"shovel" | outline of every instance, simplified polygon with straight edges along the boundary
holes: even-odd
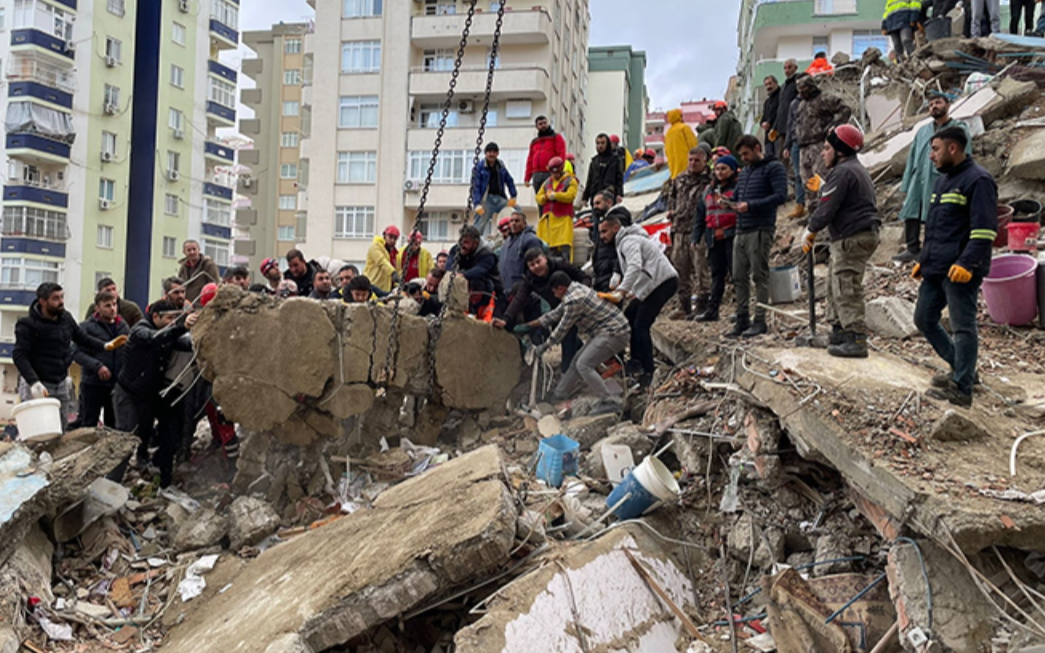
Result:
[[[795,340],[795,345],[799,347],[826,348],[828,344],[828,338],[825,336],[818,336],[816,328],[816,317],[815,306],[816,302],[815,291],[814,264],[814,250],[812,247],[807,256],[807,274],[809,305],[809,322],[810,334],[797,336]]]

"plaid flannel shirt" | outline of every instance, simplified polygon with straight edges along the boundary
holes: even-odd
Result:
[[[574,281],[569,287],[559,306],[539,318],[539,323],[543,328],[558,323],[547,342],[548,346],[560,343],[575,325],[580,333],[588,336],[607,335],[630,335],[630,327],[622,312],[610,303],[598,297],[595,290]]]

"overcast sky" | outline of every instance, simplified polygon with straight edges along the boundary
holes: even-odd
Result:
[[[738,52],[736,28],[740,0],[598,0],[589,0],[592,19],[591,45],[628,45],[647,52],[647,83],[651,108],[671,108],[683,100],[721,97],[725,92],[729,77],[735,72]],[[264,29],[275,23],[304,21],[311,17],[312,11],[304,0],[280,0],[276,2],[261,0],[242,0],[240,21],[242,30]],[[712,12],[706,11],[712,3],[716,9]],[[515,0],[525,6],[525,0]]]

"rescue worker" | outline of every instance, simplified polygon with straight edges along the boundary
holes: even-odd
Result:
[[[1001,33],[1000,10],[1000,0],[971,0],[971,34],[973,38],[989,36],[993,33]]]
[[[265,294],[272,295],[276,294],[283,279],[282,273],[279,268],[278,260],[270,257],[263,260],[259,267],[261,273],[268,283]]]
[[[708,185],[701,202],[697,204],[697,212],[691,234],[691,241],[694,247],[707,246],[711,278],[711,293],[705,310],[694,318],[697,322],[718,322],[721,303],[724,294],[727,275],[731,273],[733,265],[733,255],[737,218],[735,209],[730,206],[734,199],[738,175],[739,163],[731,154],[719,158],[714,167],[714,181]]]
[[[185,281],[186,297],[190,302],[195,302],[198,298],[203,287],[209,283],[220,283],[221,277],[217,264],[209,257],[202,254],[197,240],[186,240],[183,244],[183,250],[184,258],[179,262],[180,266],[177,276]]]
[[[557,157],[548,162],[551,175],[539,190],[537,197],[537,204],[542,207],[542,213],[537,225],[537,236],[547,245],[553,254],[572,262],[574,205],[578,192],[578,183],[575,177],[564,172],[564,160]]]
[[[287,269],[284,273],[284,280],[295,282],[298,296],[308,297],[312,294],[314,277],[320,266],[314,261],[306,261],[305,255],[299,249],[290,249],[286,255]]]
[[[694,220],[705,191],[712,178],[708,169],[706,150],[695,146],[690,152],[688,168],[669,183],[667,220],[671,223],[672,247],[670,257],[673,265],[678,274],[678,289],[677,293],[679,308],[669,316],[671,320],[690,319],[694,310],[692,299],[695,289],[697,297],[696,311],[700,313],[706,310],[710,292],[710,277],[708,268],[706,248],[702,242],[693,245],[691,238]]]
[[[526,166],[524,181],[528,188],[532,183],[535,192],[539,194],[550,174],[550,164],[553,159],[565,160],[567,156],[567,148],[564,138],[553,129],[547,117],[540,115],[535,120],[537,135],[530,143]],[[543,215],[544,208],[538,198],[538,208]]]
[[[764,134],[764,150],[767,156],[779,157],[777,143],[779,136],[773,129],[773,125],[779,112],[779,105],[781,98],[781,89],[779,82],[775,76],[769,75],[762,81],[767,95],[763,105],[763,113],[760,121]]]
[[[824,141],[832,128],[848,122],[853,112],[839,96],[823,92],[812,77],[806,76],[798,80],[797,87],[800,98],[795,117],[795,137],[800,149],[802,181],[807,191],[813,191],[806,196],[807,211],[812,212],[815,208],[815,195],[826,172],[821,154]]]
[[[914,31],[917,27],[921,14],[922,0],[886,0],[882,21],[882,33],[891,37],[897,61],[902,61],[910,57],[915,50]]]
[[[972,403],[978,353],[977,304],[978,291],[991,266],[992,244],[997,234],[997,186],[990,174],[965,153],[969,138],[963,129],[952,126],[934,133],[931,144],[931,159],[942,175],[935,184],[926,225],[925,243],[911,277],[921,280],[914,320],[917,327],[940,357],[950,365],[951,373],[934,376],[927,396],[968,408]],[[947,306],[953,339],[940,325],[941,312]]]
[[[631,154],[621,143],[620,135],[614,134],[609,136],[612,148],[614,152],[618,157],[621,164],[621,173],[623,173],[632,162]]]
[[[410,235],[408,245],[399,252],[396,262],[396,269],[402,281],[407,282],[419,278],[423,279],[433,266],[431,253],[422,246],[423,236],[419,230],[413,230]]]
[[[484,236],[488,226],[505,207],[514,208],[517,203],[517,190],[510,172],[499,158],[499,146],[492,142],[486,145],[484,159],[477,164],[472,177],[474,181],[472,195],[476,218],[474,224]],[[404,278],[405,282],[417,277]],[[426,276],[422,272],[421,277]]]
[[[81,400],[81,413],[78,417],[79,425],[90,428],[96,427],[104,412],[104,425],[110,428],[116,428],[116,420],[112,399],[112,395],[120,369],[120,352],[100,350],[90,353],[76,346],[73,352],[73,359],[82,369],[80,388]],[[129,334],[130,327],[118,313],[118,297],[109,291],[101,291],[94,297],[95,312],[80,325],[86,333],[105,343]]]
[[[929,108],[932,121],[919,129],[910,148],[900,190],[907,195],[899,214],[899,219],[904,222],[905,240],[905,250],[891,259],[903,263],[917,260],[921,250],[921,229],[928,216],[934,186],[940,174],[930,157],[932,137],[944,128],[957,127],[967,130],[965,123],[954,119],[949,114],[951,103],[949,95],[933,91],[929,98]],[[971,154],[971,138],[966,152],[967,156]]]
[[[589,163],[588,175],[582,198],[584,204],[589,205],[596,195],[603,190],[611,189],[619,196],[623,196],[623,172],[620,166],[620,159],[608,136],[603,133],[596,136],[596,154]]]
[[[396,267],[398,259],[398,253],[395,246],[401,231],[394,225],[389,225],[381,234],[374,237],[372,243],[367,252],[366,263],[362,274],[370,280],[371,286],[382,295],[388,293],[398,281]]]
[[[820,51],[815,54],[812,62],[805,72],[811,76],[823,74],[833,74],[834,68],[832,64],[828,61],[826,52]]]
[[[319,269],[316,273],[313,280],[313,289],[308,298],[320,300],[337,299],[338,297],[333,288],[333,283],[329,272],[323,269]]]
[[[632,216],[626,207],[616,204],[617,197],[612,193],[604,191],[596,196],[593,201],[592,224],[590,235],[593,245],[591,260],[592,266],[592,287],[598,292],[609,292],[616,276],[619,282],[620,272],[620,265],[614,245],[603,243],[598,234],[598,228],[602,219],[611,212],[617,215],[623,226],[628,226],[632,224]]]
[[[97,292],[109,292],[115,295],[117,299],[118,314],[126,323],[129,329],[137,322],[142,319],[143,315],[140,307],[134,302],[121,297],[115,280],[109,277],[103,277],[96,285]],[[88,319],[96,312],[96,306],[92,304],[84,316],[84,320]]]
[[[527,224],[525,213],[518,209],[514,209],[510,217],[508,225],[508,234],[501,251],[499,259],[499,265],[500,275],[505,288],[514,293],[516,284],[522,281],[526,272],[525,256],[526,252],[533,248],[543,248],[544,244],[537,236],[535,230]]]
[[[701,139],[713,147],[722,147],[731,151],[736,147],[736,143],[744,133],[743,128],[733,112],[729,108],[728,103],[720,100],[715,102],[712,109],[715,115],[714,119],[707,124],[711,126],[702,127],[700,131]],[[706,141],[703,136],[707,136]]]
[[[634,159],[625,172],[623,177],[623,181],[626,182],[637,172],[643,168],[649,167],[651,164],[644,157],[646,152],[641,148],[635,150]]]
[[[777,134],[778,145],[776,154],[789,168],[789,174],[793,174],[793,181],[796,205],[787,218],[794,219],[806,217],[806,210],[804,202],[804,188],[801,183],[800,157],[797,142],[789,137],[791,130],[791,109],[798,96],[797,86],[798,66],[796,59],[790,58],[784,62],[783,67],[785,79],[779,98],[778,112],[773,124],[773,129]]]
[[[675,178],[685,170],[688,164],[688,153],[698,145],[698,139],[692,128],[683,121],[683,115],[681,109],[672,109],[667,112],[666,116],[669,126],[664,136],[664,150],[670,172],[671,178]]]
[[[498,315],[503,312],[503,294],[504,290],[498,267],[497,257],[490,248],[483,244],[482,237],[474,226],[466,226],[461,229],[458,244],[451,249],[449,267],[465,278],[469,284],[469,290],[474,293],[483,293],[488,303],[491,299],[496,302]]]
[[[853,125],[841,125],[830,132],[824,144],[822,156],[829,172],[820,194],[820,200],[803,237],[803,251],[807,254],[812,251],[818,233],[827,228],[830,236],[830,253],[827,292],[827,322],[833,326],[828,353],[837,357],[866,358],[868,354],[865,296],[863,281],[868,262],[878,246],[881,221],[877,209],[876,191],[870,175],[856,157],[864,143],[864,135]]]

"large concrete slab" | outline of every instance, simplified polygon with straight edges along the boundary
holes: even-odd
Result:
[[[659,653],[676,650],[676,643],[684,632],[680,622],[653,592],[632,565],[624,551],[629,549],[678,606],[691,613],[693,592],[690,581],[663,550],[661,544],[635,525],[613,531],[592,542],[573,546],[562,553],[559,564],[547,564],[510,584],[488,602],[488,612],[481,620],[457,633],[455,640],[457,653],[583,653],[587,651],[628,651],[634,653]],[[580,641],[578,632],[583,633],[584,642]]]
[[[268,643],[289,638],[302,644],[307,651],[318,652],[337,646],[404,612],[416,608],[458,586],[490,574],[506,561],[514,539],[516,514],[511,495],[502,481],[502,457],[497,447],[487,447],[461,457],[386,491],[378,498],[373,509],[358,512],[267,551],[233,578],[231,588],[192,614],[174,630],[164,650],[170,653],[227,653],[264,651]]]

